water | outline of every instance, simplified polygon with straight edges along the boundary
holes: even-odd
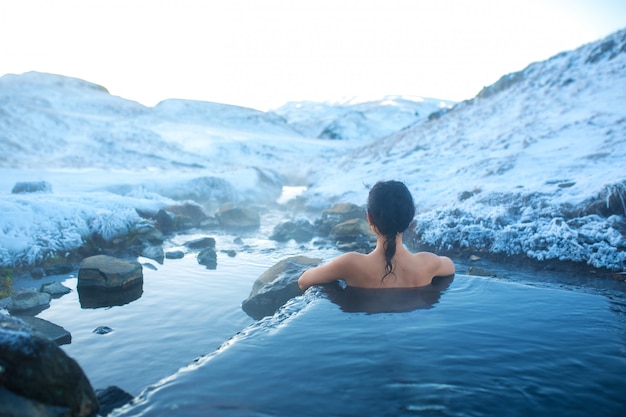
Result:
[[[438,293],[422,294],[420,302],[391,313],[385,306],[353,303],[336,289],[314,289],[288,303],[279,314],[256,322],[239,308],[258,276],[283,257],[305,253],[327,259],[338,254],[332,249],[313,245],[281,244],[258,238],[269,234],[265,230],[257,235],[243,235],[244,245],[234,243],[237,234],[213,235],[217,238],[218,268],[210,271],[197,264],[193,252],[180,260],[166,260],[163,266],[149,260],[158,270],[144,268],[143,295],[125,306],[82,310],[76,291],[53,301],[39,316],[62,326],[72,333],[72,343],[63,347],[82,366],[96,389],[114,384],[139,397],[135,404],[117,411],[117,416],[406,416],[557,416],[622,416],[626,411],[626,306],[624,293],[592,291],[468,276],[459,274]],[[180,236],[168,245],[174,248],[201,235]],[[95,328],[106,324],[114,331],[103,336],[92,332]],[[64,283],[74,289],[77,278],[69,276]],[[235,258],[219,251],[236,249]]]

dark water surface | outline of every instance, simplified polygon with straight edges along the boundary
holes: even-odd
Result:
[[[385,294],[402,312],[390,312],[383,304],[369,309],[334,289],[313,289],[289,302],[277,315],[256,322],[239,308],[257,277],[273,264],[288,256],[305,253],[327,259],[338,254],[334,249],[321,249],[244,237],[245,246],[233,243],[235,235],[217,236],[218,268],[210,271],[197,264],[193,252],[181,260],[167,260],[154,271],[145,267],[142,297],[124,306],[93,309],[81,308],[76,291],[52,301],[52,306],[38,315],[71,331],[72,343],[63,347],[82,366],[96,389],[115,384],[139,398],[131,405],[116,412],[118,416],[592,416],[626,416],[626,310],[623,294],[587,291],[459,274],[438,291],[418,294],[420,301],[411,306],[403,295]],[[110,326],[114,331],[104,335],[92,333],[97,326]],[[367,293],[357,295],[368,307],[376,296]],[[198,236],[177,236],[172,248]],[[237,249],[235,258],[221,253],[220,249]],[[77,278],[66,278],[65,285],[75,289]]]
[[[512,416],[620,416],[626,411],[626,336],[624,315],[606,297],[557,289],[539,288],[481,278],[458,275],[433,307],[398,313],[347,313],[317,290],[290,302],[281,313],[251,326],[216,351],[147,390],[136,404],[121,411],[118,415],[167,416],[396,416],[400,415],[477,416],[507,415]]]

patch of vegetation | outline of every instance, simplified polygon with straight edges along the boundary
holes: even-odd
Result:
[[[13,273],[11,269],[5,268],[0,268],[0,298],[2,298],[10,296],[12,292],[12,287]]]

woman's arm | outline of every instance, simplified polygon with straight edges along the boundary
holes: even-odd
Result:
[[[336,258],[328,263],[308,270],[303,273],[298,280],[299,289],[305,290],[314,285],[329,283],[335,280],[348,278],[354,268],[355,257],[356,253],[346,253]]]

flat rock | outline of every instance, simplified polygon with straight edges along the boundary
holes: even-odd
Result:
[[[53,341],[58,345],[71,344],[71,334],[67,330],[60,326],[43,319],[36,317],[24,315],[15,316],[30,326],[37,331],[43,334]]]
[[[97,255],[83,259],[78,275],[78,287],[97,287],[111,289],[121,289],[138,284],[143,282],[142,266],[139,262],[120,259],[105,255]]]
[[[53,297],[57,297],[71,292],[71,289],[65,286],[57,281],[54,282],[43,284],[40,289],[41,292],[48,293]]]
[[[10,298],[10,301],[7,306],[7,310],[12,313],[37,313],[49,307],[49,304],[51,299],[51,295],[47,293],[43,293],[35,290],[23,290],[13,294]]]

